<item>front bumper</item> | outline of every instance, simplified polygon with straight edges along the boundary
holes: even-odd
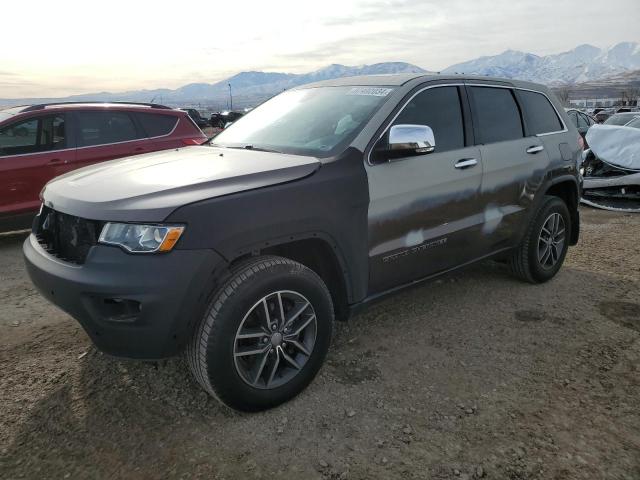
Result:
[[[46,298],[76,319],[80,323],[99,349],[109,354],[133,358],[154,359],[169,357],[179,352],[187,341],[196,323],[204,313],[208,294],[213,286],[216,273],[226,265],[222,258],[213,250],[175,250],[167,254],[128,254],[117,247],[99,245],[91,248],[84,264],[79,265],[63,262],[47,253],[32,234],[24,242],[23,251],[28,273],[36,287]]]

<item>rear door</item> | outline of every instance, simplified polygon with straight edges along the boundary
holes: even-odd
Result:
[[[472,83],[467,85],[473,117],[475,137],[480,149],[484,168],[480,197],[483,213],[483,222],[482,235],[478,240],[482,245],[483,250],[493,252],[513,245],[526,217],[526,208],[532,202],[536,187],[535,183],[543,180],[539,177],[548,163],[548,159],[543,142],[537,136],[525,136],[525,128],[522,113],[513,88],[501,85]]]
[[[137,126],[129,112],[109,109],[101,110],[79,110],[74,113],[74,122],[78,148],[75,167],[80,167],[108,160],[144,153],[151,150],[148,140],[145,134]]]
[[[0,216],[6,216],[34,211],[39,207],[39,193],[49,180],[65,172],[74,162],[76,153],[72,138],[69,133],[66,113],[59,114],[37,115],[17,121],[0,128]]]
[[[417,93],[409,100],[388,127],[378,144],[386,142],[389,126],[402,124],[427,125],[433,129],[436,145],[433,153],[396,159],[367,165],[370,201],[369,210],[369,240],[370,294],[386,290],[466,262],[479,254],[474,241],[480,222],[479,192],[482,175],[482,165],[479,148],[474,146],[470,136],[470,119],[462,85],[431,86]]]

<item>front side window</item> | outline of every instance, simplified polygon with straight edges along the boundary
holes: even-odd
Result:
[[[505,88],[483,87],[471,87],[470,89],[472,103],[474,107],[475,120],[474,125],[477,132],[477,142],[484,144],[519,139],[523,137],[523,128],[519,109],[511,89]]]
[[[319,87],[287,91],[264,103],[233,123],[212,141],[212,145],[234,148],[248,148],[272,150],[288,153],[325,157],[333,155],[346,148],[392,92],[392,88],[380,87],[346,86],[344,87]]]
[[[78,142],[78,146],[84,147],[89,146],[109,144],[134,140],[138,138],[137,132],[132,120],[129,115],[123,112],[101,111],[79,111],[77,114],[79,135]]]
[[[0,155],[4,156],[29,154],[38,153],[61,149],[66,147],[66,143],[65,120],[63,115],[32,118],[0,128]]]
[[[392,125],[405,124],[426,125],[433,129],[436,147],[434,152],[444,152],[465,147],[464,123],[458,87],[436,87],[425,90],[409,101],[395,120]]]

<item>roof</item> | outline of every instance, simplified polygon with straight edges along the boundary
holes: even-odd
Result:
[[[504,83],[521,88],[547,89],[543,85],[512,79],[456,74],[450,75],[427,73],[405,73],[403,74],[386,74],[344,77],[316,82],[299,86],[295,89],[300,89],[327,86],[401,86],[417,80],[423,82],[449,80],[457,82],[466,81],[474,81]]]

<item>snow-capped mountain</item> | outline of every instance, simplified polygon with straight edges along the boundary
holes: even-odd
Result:
[[[496,76],[521,79],[553,85],[582,83],[589,81],[598,80],[626,72],[640,69],[640,44],[636,42],[623,42],[611,47],[602,49],[589,45],[581,45],[569,51],[557,54],[541,56],[519,51],[508,50],[498,55],[481,57],[470,61],[457,64],[447,68],[441,73],[459,73]]]
[[[312,82],[336,78],[359,75],[405,73],[427,73],[423,69],[412,64],[401,62],[388,62],[370,65],[350,66],[334,64],[312,72],[303,74],[252,71],[242,72],[217,83],[197,83],[189,84],[174,90],[167,89],[143,90],[114,93],[105,92],[70,96],[63,100],[70,101],[121,101],[144,102],[154,101],[159,103],[178,104],[197,102],[222,102],[227,100],[229,95],[229,84],[231,84],[234,103],[247,104],[254,103],[287,89]],[[43,102],[61,99],[23,99],[19,100],[0,101],[0,104],[11,104]]]
[[[254,105],[286,89],[316,81],[358,75],[405,73],[429,73],[416,65],[402,62],[386,62],[369,65],[349,66],[334,64],[309,73],[300,74],[252,71],[243,72],[216,83],[192,83],[176,89],[141,90],[113,93],[106,92],[77,95],[61,99],[41,98],[0,100],[0,105],[12,105],[64,100],[69,101],[114,101],[155,102],[173,105],[183,105],[191,103],[202,103],[221,106],[226,105],[229,98],[229,83],[232,88],[234,106],[245,106]],[[520,51],[508,50],[498,55],[481,57],[446,68],[440,73],[447,74],[460,73],[493,76],[528,80],[554,86],[613,81],[618,78],[630,83],[637,82],[640,69],[640,44],[636,42],[623,42],[609,48],[602,49],[589,45],[581,45],[567,52],[542,56]]]

